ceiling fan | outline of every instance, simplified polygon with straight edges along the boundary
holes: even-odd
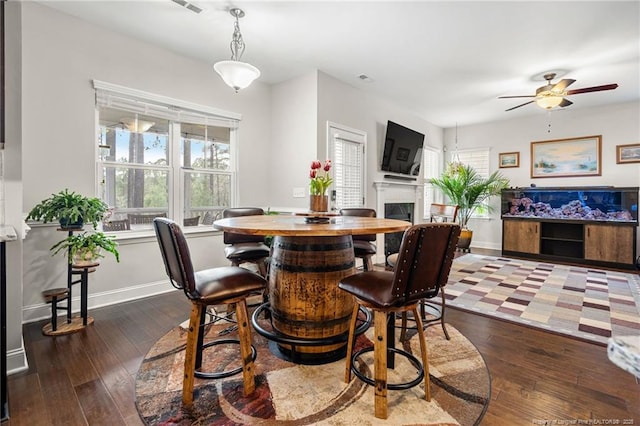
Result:
[[[547,80],[547,84],[538,88],[535,95],[501,96],[498,99],[515,98],[534,98],[532,100],[505,110],[510,111],[534,102],[542,108],[549,110],[557,106],[562,107],[566,107],[574,103],[564,97],[577,94],[617,89],[618,84],[610,84],[570,90],[565,89],[576,81],[572,79],[563,79],[557,83],[553,84],[551,82],[555,77],[556,73],[549,73],[544,75],[544,79]]]

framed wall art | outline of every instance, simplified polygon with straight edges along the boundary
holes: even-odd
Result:
[[[520,152],[508,152],[506,153],[499,153],[499,168],[506,168],[519,167],[520,163]]]
[[[601,135],[575,138],[531,142],[531,178],[537,178],[564,177],[601,176]]]
[[[640,143],[636,144],[618,145],[616,147],[616,164],[635,163],[640,163]]]

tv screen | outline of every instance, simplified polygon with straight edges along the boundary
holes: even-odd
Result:
[[[381,169],[388,172],[414,176],[419,175],[424,140],[425,135],[388,120],[385,139]]]

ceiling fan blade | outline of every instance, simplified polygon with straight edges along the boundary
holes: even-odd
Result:
[[[564,91],[567,87],[574,83],[577,80],[569,79],[564,79],[559,82],[555,84],[551,91],[556,92],[560,92]]]
[[[534,102],[534,100],[532,100],[527,102],[526,102],[522,104],[515,106],[504,111],[510,111],[515,109],[529,104]]]
[[[566,107],[571,105],[574,103],[569,100],[565,98],[563,98],[562,102],[557,106],[562,107]]]
[[[497,98],[499,99],[516,98],[534,98],[537,96],[533,95],[516,95],[512,96],[501,96]]]
[[[583,93],[595,92],[599,91],[612,90],[617,88],[619,86],[616,84],[608,84],[606,85],[596,86],[578,89],[570,90],[566,92],[566,95],[571,95]]]

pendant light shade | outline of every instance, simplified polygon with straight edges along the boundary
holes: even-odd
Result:
[[[236,8],[232,8],[229,13],[235,17],[234,30],[230,47],[232,55],[230,60],[220,61],[214,64],[214,69],[222,78],[227,85],[233,88],[236,92],[247,87],[256,79],[260,76],[260,72],[255,66],[240,61],[241,57],[244,52],[245,46],[239,27],[239,18],[244,17],[245,13],[240,9]]]
[[[260,76],[260,72],[257,68],[250,64],[243,62],[231,60],[224,61],[220,61],[214,64],[214,69],[221,77],[227,85],[235,89],[236,92],[247,87],[256,79]]]

